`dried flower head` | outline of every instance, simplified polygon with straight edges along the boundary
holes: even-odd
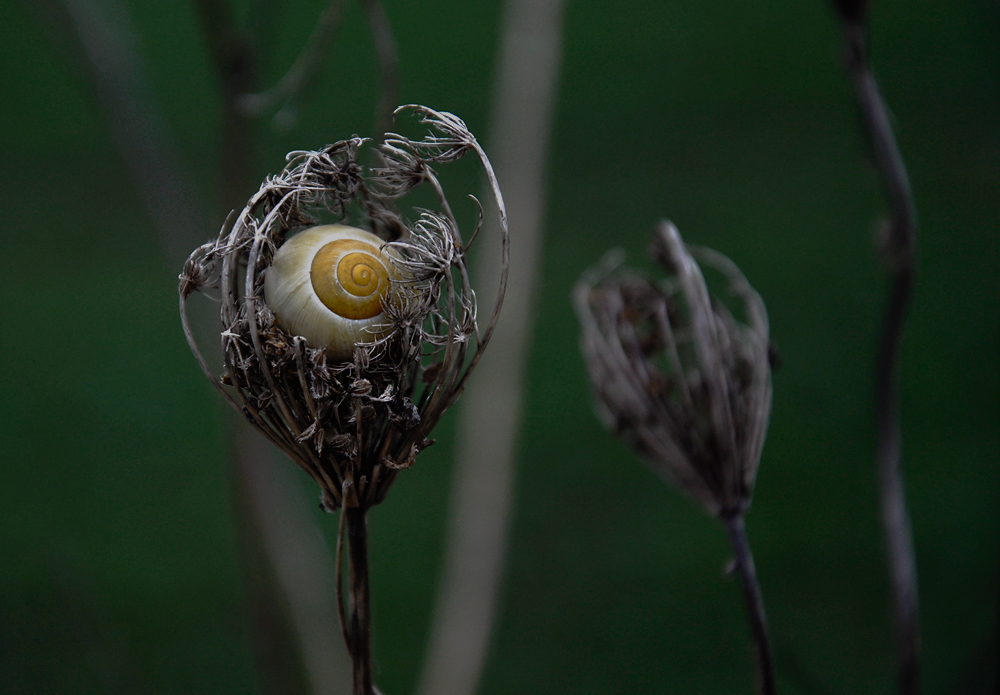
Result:
[[[597,268],[587,272],[574,288],[574,303],[582,328],[581,344],[599,414],[606,425],[637,451],[653,470],[671,480],[711,513],[720,517],[743,515],[750,502],[769,417],[771,398],[768,322],[764,304],[732,261],[711,249],[685,246],[673,224],[661,222],[652,245],[652,254],[669,275],[658,282],[618,268]],[[722,274],[732,298],[742,305],[743,320],[738,320],[723,302],[711,297],[697,260]]]
[[[396,109],[414,113],[431,131],[420,141],[389,133],[379,151],[380,166],[368,168],[358,162],[359,150],[369,142],[357,137],[314,151],[291,152],[284,172],[265,181],[240,214],[227,220],[217,239],[196,249],[185,264],[179,286],[182,322],[190,346],[205,373],[230,404],[320,485],[324,507],[331,511],[339,506],[367,508],[382,501],[399,470],[411,466],[417,453],[431,443],[430,431],[462,392],[495,327],[506,285],[508,242],[505,208],[490,162],[476,140],[458,117],[419,106]],[[323,222],[365,227],[382,241],[374,255],[389,263],[390,285],[374,308],[380,318],[361,339],[346,346],[347,359],[337,358],[331,346],[311,344],[292,332],[265,301],[266,277],[278,250],[298,231]],[[497,302],[485,330],[478,329],[476,302],[464,261],[470,241],[465,242],[433,167],[456,160],[468,152],[475,152],[490,181],[501,223],[503,265]],[[187,297],[209,287],[221,293],[222,375],[217,377],[199,350],[188,323]],[[438,210],[414,209],[412,220],[398,209],[401,197],[423,184],[434,192]]]

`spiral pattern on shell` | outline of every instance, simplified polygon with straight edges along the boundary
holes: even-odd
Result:
[[[341,316],[351,319],[367,319],[382,313],[381,300],[389,289],[389,274],[384,261],[380,256],[379,248],[353,238],[332,240],[319,249],[312,262],[310,270],[311,283],[319,298],[327,308]]]
[[[372,342],[382,336],[390,327],[383,313],[383,303],[388,297],[392,280],[401,278],[389,256],[395,253],[384,247],[381,239],[367,231],[342,225],[326,225],[306,229],[289,238],[278,250],[265,276],[264,290],[265,300],[280,326],[290,333],[304,337],[309,345],[316,348],[326,348],[328,357],[338,361],[350,360],[356,343]]]

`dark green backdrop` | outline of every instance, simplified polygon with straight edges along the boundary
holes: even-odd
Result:
[[[752,664],[738,587],[721,572],[728,557],[722,528],[648,472],[596,425],[589,404],[568,292],[576,277],[614,244],[639,263],[656,218],[671,217],[689,241],[715,247],[735,259],[766,301],[784,365],[774,378],[774,410],[749,526],[775,641],[782,693],[887,693],[892,688],[892,644],[875,488],[870,373],[885,285],[873,238],[883,206],[877,179],[866,158],[840,61],[839,36],[832,14],[821,0],[740,3],[717,0],[620,3],[570,0],[548,180],[549,201],[508,567],[499,618],[481,693],[750,693]],[[176,261],[166,259],[82,71],[62,44],[55,17],[9,0],[0,3],[0,204],[5,222],[0,261],[4,290],[0,420],[0,693],[249,693],[256,685],[244,615],[226,472],[226,427],[222,408],[185,346],[176,313]],[[927,693],[991,693],[996,686],[1000,475],[1000,320],[1000,8],[994,0],[879,0],[872,15],[873,56],[910,170],[920,218],[920,273],[902,351],[902,423],[923,609]],[[410,693],[419,668],[442,551],[451,446],[452,420],[371,517],[377,682],[390,695]],[[485,140],[500,3],[386,1],[401,59],[401,100],[456,112]],[[154,99],[206,207],[218,199],[220,102],[199,26],[189,4],[130,1],[129,8]],[[280,169],[284,153],[371,131],[377,83],[371,46],[360,12],[352,5],[333,54],[289,133],[259,125],[255,178]],[[263,83],[274,81],[291,60],[324,2],[310,0],[276,11]],[[211,236],[223,220],[215,213],[195,238]],[[336,520],[316,512],[329,533]]]

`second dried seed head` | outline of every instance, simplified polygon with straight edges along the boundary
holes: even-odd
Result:
[[[763,302],[730,259],[710,249],[685,246],[675,226],[665,221],[658,225],[651,252],[666,272],[664,280],[654,280],[620,268],[599,267],[587,272],[574,288],[574,303],[582,329],[581,348],[586,362],[597,410],[605,424],[631,446],[653,470],[672,481],[712,514],[724,517],[744,514],[750,502],[770,414],[771,392],[768,322]],[[712,298],[698,262],[720,274],[725,283],[724,296]]]

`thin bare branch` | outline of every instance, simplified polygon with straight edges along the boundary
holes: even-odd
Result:
[[[175,145],[164,116],[151,87],[127,6],[118,0],[43,0],[39,3],[22,1],[24,8],[37,17],[39,24],[66,55],[68,65],[77,70],[85,85],[89,86],[134,189],[146,209],[165,257],[175,267],[180,265],[190,248],[203,240],[206,217],[198,202],[197,188]]]
[[[251,499],[261,520],[260,528],[270,562],[290,608],[290,614],[312,692],[316,695],[339,695],[347,688],[350,667],[331,627],[337,622],[337,609],[328,589],[337,579],[335,566],[322,534],[309,511],[312,506],[300,491],[295,471],[267,451],[265,442],[246,431],[241,439],[240,453]]]
[[[334,655],[323,655],[329,648],[329,635],[333,634],[331,617],[315,608],[323,602],[316,593],[315,584],[324,582],[323,553],[314,551],[294,558],[295,571],[290,570],[288,550],[319,536],[318,531],[308,535],[309,517],[302,517],[298,528],[288,527],[293,514],[274,515],[274,510],[286,504],[275,485],[255,485],[255,472],[261,472],[245,441],[237,442],[238,456],[233,468],[234,486],[247,512],[239,522],[246,544],[256,544],[252,537],[257,533],[266,540],[267,560],[275,569],[275,575],[291,608],[291,624],[282,626],[285,633],[276,638],[283,643],[299,643],[301,656],[314,693],[321,694],[339,692],[341,683]],[[197,4],[214,66],[221,86],[223,117],[221,162],[223,171],[222,206],[229,210],[253,188],[253,141],[249,123],[237,108],[237,97],[251,90],[256,59],[247,39],[237,34],[224,0],[198,0]],[[294,438],[280,420],[263,412],[241,391],[237,389],[245,418],[289,456],[294,452]],[[269,582],[255,593],[253,612],[282,610],[277,605],[277,586]],[[292,653],[285,658],[292,663],[279,663],[283,659],[269,650],[261,654],[262,670],[288,674],[299,668]],[[314,461],[299,461],[301,467],[321,485],[328,480],[327,472]],[[238,267],[222,265],[223,288],[233,288]],[[253,565],[264,560],[248,553],[244,559],[251,574],[260,574]],[[235,312],[223,311],[223,319],[227,327],[236,327],[239,319]],[[230,349],[224,349],[228,377],[232,375]],[[282,683],[274,683],[275,689],[288,690],[287,674]],[[235,239],[231,229],[226,227],[221,238]],[[310,586],[310,577],[317,580]]]
[[[350,650],[353,664],[353,695],[373,695],[372,674],[369,584],[368,575],[367,526],[366,517],[367,509],[358,507],[347,507],[345,510],[347,525],[346,531],[349,563]]]
[[[916,562],[902,470],[900,425],[898,399],[899,346],[913,285],[916,242],[916,211],[906,167],[896,141],[887,108],[869,64],[865,29],[861,19],[851,20],[851,14],[841,14],[844,27],[845,67],[852,82],[864,129],[883,183],[891,214],[883,248],[891,273],[891,284],[875,366],[875,385],[877,444],[876,455],[881,491],[882,515],[890,572],[897,644],[899,695],[916,695],[920,692],[919,675],[920,633]]]
[[[248,119],[237,109],[237,101],[240,95],[250,92],[253,86],[256,60],[248,39],[236,31],[230,9],[224,0],[195,0],[202,25],[205,38],[220,87],[223,111],[221,160],[223,172],[222,206],[227,210],[235,207],[253,187],[253,140]]]
[[[762,695],[775,695],[775,675],[772,651],[768,631],[764,605],[757,578],[752,554],[746,532],[745,523],[742,515],[734,515],[724,520],[726,525],[734,555],[735,566],[742,582],[758,667],[759,691]]]
[[[346,649],[350,652],[351,642],[348,627],[343,590],[343,557],[344,535],[346,528],[346,506],[341,505],[338,524],[335,567],[336,571],[336,593],[339,624]]]
[[[398,53],[389,21],[380,0],[362,0],[362,5],[367,17],[379,66],[379,100],[376,111],[375,137],[379,143],[389,131],[393,120],[394,109],[398,101],[399,82]]]
[[[312,86],[324,60],[329,54],[342,22],[346,0],[331,0],[319,18],[313,30],[299,54],[286,73],[269,89],[265,91],[240,95],[237,99],[237,106],[246,116],[261,117],[287,104],[295,101]]]

